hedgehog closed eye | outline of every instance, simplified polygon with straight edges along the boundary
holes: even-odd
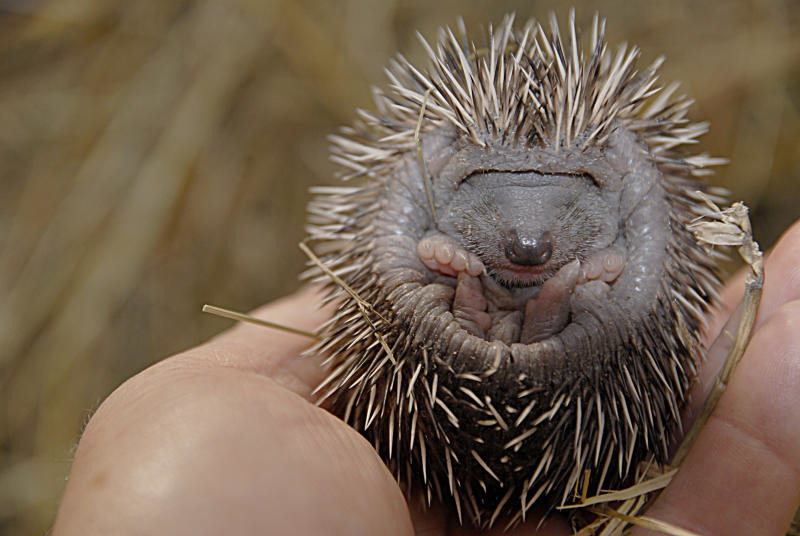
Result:
[[[611,51],[604,41],[605,22],[596,17],[585,48],[578,42],[572,17],[565,41],[553,19],[548,32],[533,20],[518,28],[511,17],[477,37],[444,29],[429,50],[429,67],[414,67],[401,56],[389,66],[389,89],[376,91],[376,113],[362,112],[360,121],[333,140],[333,151],[349,186],[327,189],[313,200],[309,239],[323,260],[360,298],[329,281],[329,293],[340,304],[315,350],[327,352],[331,372],[320,390],[332,411],[368,438],[406,491],[449,504],[476,527],[492,526],[500,516],[519,521],[534,505],[547,511],[567,502],[588,469],[590,492],[622,486],[645,458],[663,462],[699,356],[701,318],[710,307],[720,283],[713,258],[696,243],[686,226],[695,216],[695,191],[712,191],[693,177],[714,160],[685,156],[683,147],[704,132],[704,126],[687,124],[688,100],[661,93],[655,83],[659,62],[647,67],[636,66],[637,49]],[[325,278],[321,271],[310,271],[310,277]]]

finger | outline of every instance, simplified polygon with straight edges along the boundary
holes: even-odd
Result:
[[[800,256],[800,220],[783,234],[765,261],[765,283],[754,331],[766,322],[778,308],[790,301],[800,299],[800,265],[797,261]],[[716,339],[708,350],[705,361],[699,371],[696,384],[692,388],[684,415],[684,421],[689,424],[693,421],[708,394],[719,371],[732,346],[741,316],[741,304],[739,301],[722,329],[720,318],[727,315],[721,314],[715,316],[707,332],[709,336],[715,331],[719,333]],[[734,300],[741,300],[746,272],[742,271],[729,283],[723,291],[721,300],[723,309],[730,307]]]
[[[78,449],[53,534],[333,534],[410,536],[412,529],[405,501],[391,475],[367,441],[332,415],[278,386],[271,378],[229,367],[177,367],[166,361],[131,379],[107,399],[89,423]]]
[[[310,400],[312,390],[324,378],[325,370],[321,365],[321,356],[302,355],[316,340],[305,336],[247,323],[240,323],[205,343],[173,358],[176,363],[195,366],[206,365],[231,367],[244,371],[252,372],[272,378],[280,385]],[[317,287],[308,287],[293,294],[266,305],[253,312],[252,316],[287,326],[313,332],[332,314],[332,307],[320,308],[323,296]]]
[[[795,300],[772,312],[753,338],[723,397],[672,482],[649,511],[648,515],[703,534],[784,534],[800,499],[800,399],[800,336],[800,300]]]

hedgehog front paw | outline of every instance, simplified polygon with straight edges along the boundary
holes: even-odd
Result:
[[[489,315],[486,311],[487,303],[481,283],[477,277],[484,272],[484,265],[477,256],[469,252],[448,236],[443,234],[434,234],[424,238],[418,243],[417,250],[418,255],[423,264],[436,274],[457,278],[452,308],[453,315],[462,327],[472,334],[481,337],[485,337],[492,323]]]
[[[611,246],[592,255],[581,263],[581,272],[579,277],[578,284],[582,284],[591,281],[602,281],[606,283],[612,283],[617,279],[623,270],[627,260],[623,249],[616,246]]]
[[[435,234],[424,238],[418,243],[417,250],[418,255],[423,264],[433,272],[452,277],[458,277],[460,273],[464,272],[473,277],[480,275],[484,270],[483,264],[478,257],[465,249],[449,236],[442,234]]]

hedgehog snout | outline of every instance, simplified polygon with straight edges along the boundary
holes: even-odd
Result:
[[[514,227],[505,233],[504,252],[507,259],[514,264],[525,266],[536,266],[544,264],[551,258],[553,251],[552,236],[549,231],[545,231],[537,235],[533,233],[520,234]]]

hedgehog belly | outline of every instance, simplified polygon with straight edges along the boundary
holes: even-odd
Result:
[[[567,55],[556,27],[549,37],[533,23],[516,32],[509,17],[485,46],[468,46],[445,31],[427,73],[400,62],[392,66],[393,93],[376,97],[383,116],[365,114],[366,122],[334,139],[336,159],[364,181],[353,186],[320,188],[310,210],[309,231],[322,260],[350,289],[330,283],[330,297],[341,301],[316,350],[328,352],[331,372],[320,388],[332,411],[367,437],[405,488],[448,503],[478,526],[491,526],[500,515],[520,519],[534,504],[547,510],[569,501],[589,470],[591,492],[620,486],[643,460],[663,461],[699,356],[699,328],[719,283],[713,258],[696,244],[685,226],[695,215],[695,191],[706,189],[691,176],[711,159],[680,157],[673,149],[703,131],[684,124],[685,102],[652,95],[656,65],[637,75],[632,56],[609,57],[596,20],[589,62],[580,61],[573,27]],[[422,115],[420,145],[414,138]]]

